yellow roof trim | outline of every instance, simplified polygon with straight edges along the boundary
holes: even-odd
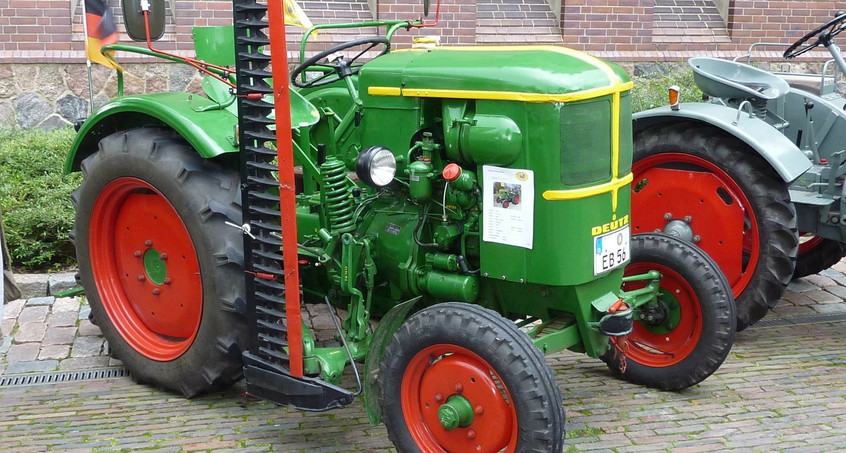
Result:
[[[632,81],[621,84],[577,92],[562,94],[533,93],[501,91],[464,90],[429,89],[421,88],[406,88],[401,90],[402,96],[411,97],[443,98],[466,99],[519,101],[543,103],[572,102],[600,97],[631,90],[633,83]]]

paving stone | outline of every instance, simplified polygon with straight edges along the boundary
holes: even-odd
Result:
[[[59,369],[63,371],[68,370],[82,370],[108,367],[109,359],[107,356],[96,356],[94,357],[73,357],[62,360],[59,364]]]
[[[813,307],[814,310],[820,313],[828,314],[841,313],[846,313],[846,304],[821,304]]]
[[[16,319],[19,315],[24,306],[26,299],[17,299],[17,300],[6,303],[3,307],[2,319]]]
[[[42,322],[46,321],[46,317],[49,312],[50,307],[44,306],[34,306],[22,308],[23,309],[18,317],[18,323],[33,322]]]
[[[92,323],[87,319],[80,321],[77,329],[80,336],[98,336],[102,334],[100,328]]]
[[[84,357],[90,357],[97,356],[101,354],[104,341],[101,337],[89,336],[81,336],[74,339],[71,356],[75,358]]]
[[[77,326],[77,313],[72,311],[61,311],[59,312],[54,312],[50,315],[49,319],[48,324],[50,328],[57,327],[62,327]],[[830,293],[829,296],[834,297],[830,295]]]
[[[834,280],[823,275],[815,274],[817,275],[810,275],[803,277],[803,280],[816,286],[821,287],[832,286],[836,284]]]
[[[52,309],[52,313],[68,311],[78,313],[80,308],[80,303],[79,298],[73,297],[66,298],[57,298],[53,305]]]
[[[7,354],[12,344],[12,337],[10,336],[6,336],[4,335],[0,341],[0,354]]]
[[[70,345],[47,345],[42,347],[37,357],[38,360],[55,359],[63,359],[68,357],[70,350]]]
[[[3,319],[0,323],[0,335],[5,336],[10,336],[12,333],[17,323],[15,319]]]
[[[26,343],[24,344],[12,344],[5,355],[7,363],[25,362],[35,360],[40,349],[40,345],[36,343]]]
[[[77,331],[76,327],[56,327],[48,329],[41,344],[48,345],[69,345],[73,344]]]
[[[55,360],[39,360],[35,361],[30,361],[10,363],[4,372],[7,374],[18,374],[36,372],[42,372],[55,371],[59,364],[59,361]]]
[[[52,296],[45,296],[43,297],[37,297],[31,298],[26,301],[26,307],[33,306],[52,306],[56,299]]]
[[[803,278],[791,280],[787,288],[790,291],[797,292],[801,292],[815,290],[819,289],[817,286]]]
[[[87,320],[89,319],[90,311],[90,306],[86,305],[82,305],[80,309],[78,319],[81,320]]]
[[[16,331],[13,336],[15,343],[37,342],[41,342],[45,335],[47,329],[47,325],[41,322],[27,322],[19,324],[17,331]]]

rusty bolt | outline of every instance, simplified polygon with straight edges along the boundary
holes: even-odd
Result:
[[[456,383],[454,387],[454,391],[459,394],[463,392],[464,386],[463,388],[463,384],[459,383]]]
[[[146,279],[144,275],[138,275],[137,277],[137,281],[142,282],[144,282]]]
[[[153,288],[152,291],[152,293],[154,296],[158,296],[160,294],[160,290],[157,288]]]
[[[671,220],[672,218],[672,214],[669,212],[668,212],[664,214],[664,219],[667,220]]]
[[[439,393],[437,393],[434,397],[434,401],[439,403],[443,401],[444,399],[443,395]]]
[[[482,406],[481,405],[477,405],[474,409],[475,414],[478,415],[482,415],[484,412],[484,410]]]
[[[475,431],[471,429],[469,430],[468,430],[466,434],[467,438],[471,440],[474,439],[475,439],[476,435]]]
[[[168,260],[167,259],[168,257],[166,253],[161,253],[159,257],[162,261]]]
[[[141,250],[137,250],[133,252],[134,257],[139,258],[142,256],[142,255],[140,251]]]
[[[688,215],[689,216],[685,216],[683,220],[686,223],[690,223],[692,220],[692,216]]]
[[[151,239],[147,239],[149,240],[145,240],[144,245],[147,247],[151,247],[153,243]]]
[[[167,277],[163,280],[163,284],[168,285],[170,285],[172,283],[172,279],[168,277]]]

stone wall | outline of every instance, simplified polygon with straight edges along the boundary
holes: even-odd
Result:
[[[86,118],[89,114],[90,98],[86,64],[45,64],[16,64],[0,65],[0,128],[21,128],[26,129],[36,127],[46,130],[72,125],[78,120]],[[201,78],[196,70],[185,65],[162,63],[138,63],[125,65],[125,94],[138,94],[147,92],[178,91],[200,92]],[[95,108],[117,95],[116,71],[97,65],[92,65],[92,82]]]

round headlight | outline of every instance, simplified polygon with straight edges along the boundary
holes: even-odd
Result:
[[[361,153],[356,160],[356,173],[359,178],[367,184],[376,187],[383,187],[392,182],[396,173],[396,160],[394,154],[387,148],[380,146],[372,146]]]

